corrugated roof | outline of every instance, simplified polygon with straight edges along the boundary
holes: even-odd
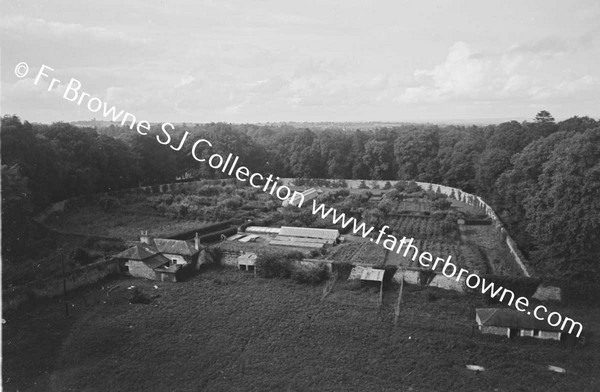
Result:
[[[136,245],[132,247],[114,256],[114,257],[119,258],[134,260],[144,260],[156,254],[157,252],[147,247],[140,245]]]
[[[521,312],[513,309],[499,308],[482,308],[476,310],[479,325],[486,326],[493,326],[524,329],[550,331],[560,331],[560,328],[551,326],[544,320],[538,320],[533,315],[529,315],[525,312]]]
[[[172,254],[185,255],[190,256],[195,254],[199,251],[195,249],[195,246],[185,241],[180,240],[166,239],[161,239],[157,238],[153,240],[159,252],[163,253]]]
[[[279,234],[282,236],[298,237],[317,238],[323,238],[333,240],[337,239],[339,236],[338,230],[330,229],[303,228],[301,227],[290,227],[282,226]]]

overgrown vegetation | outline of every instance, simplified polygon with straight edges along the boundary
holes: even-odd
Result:
[[[255,265],[258,276],[266,278],[276,278],[291,279],[299,283],[317,284],[327,279],[329,275],[326,265],[322,264],[314,266],[303,265],[297,261],[304,259],[304,254],[296,251],[288,252],[281,252],[268,251],[259,253]]]

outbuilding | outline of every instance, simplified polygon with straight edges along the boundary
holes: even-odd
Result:
[[[518,336],[527,337],[532,337],[540,339],[546,339],[561,340],[561,332],[560,328],[550,326],[546,321],[537,319],[531,315],[513,309],[501,308],[480,308],[476,310],[476,320],[479,330],[484,334],[492,334],[505,336],[510,338]]]

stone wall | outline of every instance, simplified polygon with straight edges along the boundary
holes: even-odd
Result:
[[[129,268],[129,272],[131,276],[135,277],[144,278],[152,280],[156,280],[156,274],[154,270],[146,265],[144,262],[140,261],[133,260],[129,260],[126,264]]]

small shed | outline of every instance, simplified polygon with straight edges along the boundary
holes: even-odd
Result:
[[[383,284],[384,270],[380,269],[375,269],[370,267],[366,268],[362,271],[360,280],[361,282],[361,286],[379,286],[382,291]]]
[[[254,273],[256,273],[255,266],[257,255],[254,253],[244,253],[238,257],[238,269],[243,270],[250,271],[254,271]]]

